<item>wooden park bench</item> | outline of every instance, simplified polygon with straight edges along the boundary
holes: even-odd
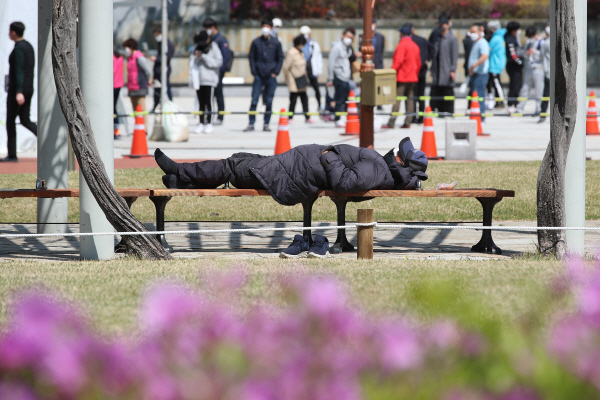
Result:
[[[311,227],[312,219],[312,208],[315,201],[320,197],[329,197],[335,204],[337,208],[337,225],[342,226],[346,224],[345,214],[347,202],[360,202],[378,197],[397,198],[475,198],[481,203],[483,210],[482,226],[492,226],[493,207],[505,197],[514,197],[514,191],[508,190],[486,189],[472,189],[438,190],[429,189],[427,190],[375,190],[353,193],[340,193],[325,190],[320,192],[312,198],[302,203],[304,213],[303,220],[303,226],[307,228]],[[167,203],[174,197],[183,196],[208,197],[213,196],[241,197],[270,196],[267,190],[241,189],[117,189],[118,193],[125,199],[129,207],[140,197],[147,197],[154,203],[156,212],[156,231],[165,231],[165,211]],[[48,198],[79,197],[79,189],[47,189],[43,190],[29,189],[0,189],[0,198]],[[491,230],[482,230],[481,240],[471,248],[472,252],[495,254],[502,254],[502,250],[494,244]],[[339,229],[335,243],[331,250],[332,253],[354,250],[354,246],[347,241],[345,229]],[[166,248],[172,250],[162,234],[156,236]],[[304,235],[310,235],[310,230],[305,230]]]

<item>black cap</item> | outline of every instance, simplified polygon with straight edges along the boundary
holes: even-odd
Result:
[[[405,25],[400,28],[400,32],[405,35],[410,35],[412,32],[412,28],[406,25]]]

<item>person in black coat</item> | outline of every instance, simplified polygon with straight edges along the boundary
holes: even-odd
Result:
[[[506,69],[510,79],[508,97],[512,99],[508,101],[509,112],[512,113],[516,112],[516,107],[518,104],[517,98],[521,89],[523,81],[523,77],[522,72],[524,64],[523,58],[524,54],[519,42],[520,32],[520,22],[512,21],[507,24],[505,38],[507,62]]]
[[[372,44],[374,48],[373,61],[375,69],[383,69],[384,67],[383,58],[384,60],[385,41],[385,37],[381,33],[377,31],[377,22],[375,18],[373,18],[372,23],[372,29],[373,33]],[[361,49],[363,41],[363,35],[361,34],[359,38],[359,43],[358,48]]]
[[[314,144],[298,146],[284,153],[273,156],[265,156],[248,153],[236,153],[227,159],[206,161],[191,163],[177,163],[168,158],[159,148],[155,152],[155,159],[160,168],[164,171],[163,182],[167,188],[202,188],[206,189],[215,188],[228,182],[240,189],[266,189],[277,203],[288,206],[298,204],[316,195],[319,190],[332,190],[343,193],[350,193],[369,190],[406,189],[415,189],[418,180],[426,180],[427,158],[423,152],[415,150],[408,137],[401,141],[397,158],[392,149],[383,157],[374,150],[344,144],[332,146]]]
[[[150,56],[150,60],[154,62],[153,71],[153,81],[161,81],[162,48],[162,30],[158,28],[153,31],[153,33],[158,46],[158,56]],[[170,79],[171,68],[170,63],[174,53],[174,43],[169,39],[167,39],[167,78],[166,76],[167,84],[167,95],[171,102],[173,98],[172,93]],[[160,104],[160,99],[161,91],[159,88],[155,88],[154,93],[154,105],[152,111],[155,111],[156,107]]]

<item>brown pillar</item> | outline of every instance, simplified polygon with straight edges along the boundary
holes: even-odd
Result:
[[[372,28],[372,11],[376,0],[364,0],[363,11],[363,41],[361,49],[363,60],[361,67],[361,72],[372,71],[374,68],[373,60],[374,48],[372,44],[372,39],[373,35]],[[373,125],[374,113],[373,106],[369,106],[363,105],[361,99],[360,112],[360,130],[359,147],[374,148],[374,130]],[[366,89],[363,86],[362,90]]]

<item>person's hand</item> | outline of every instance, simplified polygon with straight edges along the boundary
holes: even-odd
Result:
[[[196,49],[194,53],[196,57],[201,57],[201,53],[197,50]]]
[[[17,93],[16,96],[16,100],[19,106],[22,106],[25,102],[25,98],[23,94],[21,93]]]
[[[357,58],[361,58],[362,56],[362,52],[358,51],[356,52],[355,53],[355,54]]]
[[[536,50],[532,48],[530,50],[529,48],[526,52],[527,56],[531,56],[531,55],[536,53]]]
[[[151,56],[149,57],[151,61],[155,62],[157,59],[157,57],[155,56]]]
[[[327,82],[326,86],[330,87],[333,86],[333,82],[329,81],[330,82]]]
[[[322,154],[328,153],[328,150],[325,150]]]
[[[278,77],[277,76],[277,75],[273,73],[273,74],[270,75],[274,78]]]
[[[476,67],[474,64],[469,68],[470,75],[473,75],[474,73],[474,71]]]
[[[450,73],[450,77],[452,81],[454,81],[456,77],[456,72],[452,71]]]
[[[154,80],[152,79],[151,78],[148,82],[148,84],[149,86],[153,85]]]

